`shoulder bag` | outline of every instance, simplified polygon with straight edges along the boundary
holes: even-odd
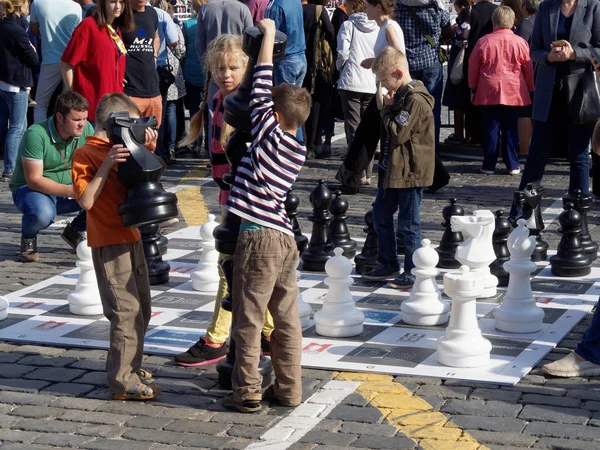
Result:
[[[564,77],[567,99],[569,115],[573,123],[580,124],[595,124],[600,118],[600,83],[596,74],[591,64],[581,73],[571,74]]]
[[[436,43],[430,35],[426,33],[425,28],[422,22],[418,16],[415,12],[412,7],[407,7],[412,17],[416,24],[423,34],[425,38],[429,44],[433,49],[437,51],[439,61],[443,64],[448,61],[448,50],[438,43]]]

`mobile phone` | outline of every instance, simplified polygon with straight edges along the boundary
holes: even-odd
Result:
[[[596,49],[592,46],[589,43],[587,46],[591,53],[593,57],[597,62],[598,63],[600,63],[600,55]]]

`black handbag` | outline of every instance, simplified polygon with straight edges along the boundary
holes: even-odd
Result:
[[[564,76],[564,82],[566,91],[569,116],[573,123],[580,124],[595,124],[600,118],[600,82],[596,74],[591,65],[586,68],[584,72]]]
[[[159,79],[159,85],[161,93],[166,93],[171,85],[175,82],[175,75],[173,72],[173,68],[168,62],[166,65],[160,66],[156,69],[158,73]]]

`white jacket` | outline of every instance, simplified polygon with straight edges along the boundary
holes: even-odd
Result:
[[[376,21],[368,20],[365,12],[359,12],[351,15],[342,25],[337,37],[337,46],[338,52],[336,64],[337,68],[340,72],[337,89],[355,92],[375,94],[376,90],[376,81],[374,73],[369,69],[362,68],[360,64],[364,59],[375,58],[374,49],[379,29]]]

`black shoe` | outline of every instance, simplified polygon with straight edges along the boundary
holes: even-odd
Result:
[[[362,274],[362,278],[369,280],[379,281],[383,281],[392,279],[400,274],[399,269],[393,269],[380,264],[370,271],[366,273]]]
[[[415,277],[411,274],[405,271],[403,273],[387,284],[389,288],[399,289],[412,287],[415,281]]]
[[[208,344],[205,337],[201,337],[198,342],[191,347],[185,352],[175,356],[175,362],[179,365],[186,367],[194,367],[206,365],[218,362],[221,359],[227,354],[227,348],[224,343],[219,347],[214,347]]]
[[[345,185],[341,185],[332,189],[335,192],[337,190],[341,191],[342,194],[347,195],[355,195],[359,193],[360,189],[357,187],[353,187]]]
[[[73,251],[76,252],[77,246],[83,241],[87,239],[87,235],[85,231],[79,232],[74,229],[70,223],[64,229],[61,235],[61,238],[72,247]]]
[[[261,333],[261,348],[264,355],[265,356],[270,356],[270,335],[269,337],[267,336],[263,333]]]

